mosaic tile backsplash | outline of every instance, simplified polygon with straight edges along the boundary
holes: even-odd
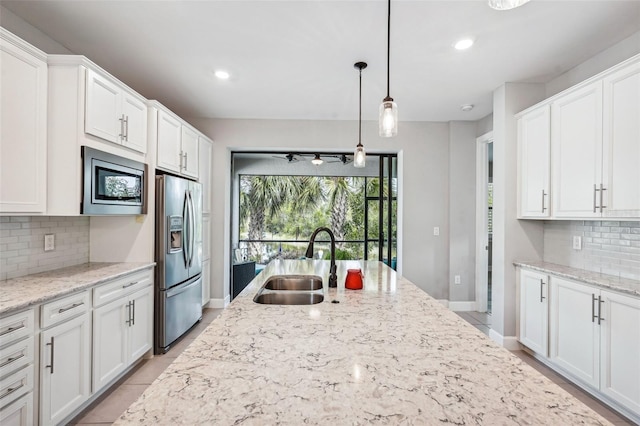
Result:
[[[546,221],[544,225],[544,261],[631,279],[640,280],[640,222],[616,221],[603,221]],[[580,236],[582,240],[582,250],[573,249],[573,236]]]

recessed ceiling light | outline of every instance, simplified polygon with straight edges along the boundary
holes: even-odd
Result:
[[[221,70],[219,70],[214,73],[217,78],[223,80],[229,79],[230,75],[228,72]]]
[[[471,39],[462,39],[458,41],[457,41],[454,46],[456,50],[465,50],[471,47],[474,43],[475,42]]]
[[[461,106],[461,110],[465,112],[471,111],[474,107],[474,105],[470,104],[466,104]]]

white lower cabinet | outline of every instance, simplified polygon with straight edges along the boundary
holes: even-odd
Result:
[[[550,313],[550,362],[607,397],[640,418],[640,299],[605,290],[558,277],[551,276]]]
[[[519,277],[520,281],[520,342],[535,352],[546,357],[548,354],[548,286],[549,280],[548,275],[542,273],[521,269]]]
[[[33,392],[30,392],[14,402],[0,410],[0,424],[3,426],[31,426],[34,424],[33,419],[34,410],[33,399]]]
[[[135,361],[151,349],[153,342],[153,287],[149,286],[132,294],[127,295],[103,306],[94,309],[93,335],[93,378],[92,383],[94,392],[101,389],[115,378]]]
[[[91,348],[91,317],[89,311],[79,316],[42,331],[40,337],[40,421],[41,425],[50,425],[59,423],[87,400],[90,394]]]

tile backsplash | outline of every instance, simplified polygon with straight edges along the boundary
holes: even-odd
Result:
[[[640,222],[614,221],[546,221],[544,225],[544,260],[549,262],[626,278],[640,280]],[[573,249],[573,236],[580,236],[582,240],[582,250]]]
[[[0,280],[4,280],[31,274],[89,262],[89,217],[65,217],[13,216],[11,217],[0,217]],[[44,234],[55,234],[55,250],[44,252]]]

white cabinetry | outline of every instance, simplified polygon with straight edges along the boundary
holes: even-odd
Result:
[[[603,217],[640,217],[640,62],[636,62],[606,77],[603,82],[604,104],[603,141],[603,180],[606,190],[603,194]]]
[[[126,147],[142,153],[146,153],[147,145],[147,110],[144,98],[129,92],[122,86],[115,83],[110,79],[89,68],[86,75],[85,132],[114,143],[120,144]]]
[[[130,365],[151,349],[153,341],[153,281],[150,271],[144,271],[114,281],[94,289],[93,356],[93,392],[98,391],[117,377]]]
[[[44,328],[50,323],[56,324],[40,332],[40,421],[42,425],[58,424],[87,400],[90,394],[91,348],[91,317],[88,311],[89,305],[81,300],[89,300],[87,291],[62,300],[66,301],[62,308],[56,301],[55,309],[48,309],[49,304],[43,305],[41,321]],[[60,313],[59,319],[47,319],[46,311]],[[68,320],[64,320],[67,312],[69,316],[80,315]],[[74,301],[78,297],[82,297],[80,301]]]
[[[521,116],[518,120],[519,176],[520,187],[519,202],[519,217],[538,218],[545,218],[550,217],[550,106],[546,104]]]
[[[210,290],[211,264],[210,260],[211,236],[210,216],[211,206],[211,180],[212,176],[211,172],[212,156],[212,142],[203,136],[199,136],[199,180],[202,185],[202,202],[203,208],[202,231],[203,246],[202,281],[202,306],[206,305],[210,300]]]
[[[21,214],[44,213],[46,209],[47,151],[47,71],[46,54],[27,44],[0,27],[0,64],[1,72],[0,89],[2,93],[0,111],[0,192],[0,213]]]
[[[547,275],[542,273],[521,269],[519,274],[520,286],[520,310],[519,339],[521,343],[540,355],[548,356],[548,289],[549,279]]]
[[[34,423],[33,419],[34,415],[33,393],[30,392],[4,408],[0,409],[0,423],[4,426],[32,426]]]
[[[198,178],[199,159],[198,157],[199,147],[198,134],[192,129],[182,124],[181,140],[182,154],[182,174],[189,177]]]
[[[171,172],[196,180],[199,176],[199,133],[177,116],[156,101],[151,101],[150,105],[156,112],[155,116],[157,121],[157,161],[156,168]]]
[[[601,217],[602,171],[602,82],[598,81],[567,93],[552,103],[552,129],[551,133],[553,174],[552,195],[554,217]]]

